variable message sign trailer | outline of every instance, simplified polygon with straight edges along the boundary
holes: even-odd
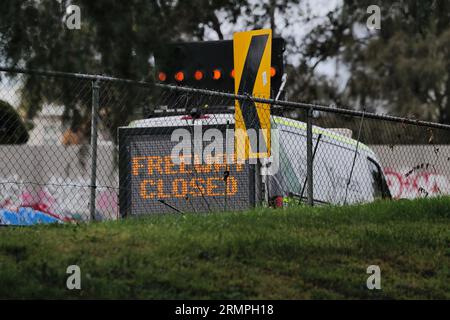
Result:
[[[208,212],[230,210],[241,210],[253,207],[260,201],[256,176],[255,166],[248,162],[240,163],[226,160],[225,151],[233,148],[233,115],[229,114],[215,114],[210,116],[206,115],[195,121],[188,116],[176,116],[146,119],[133,122],[129,127],[119,127],[119,143],[120,209],[122,216],[174,212]],[[228,139],[224,139],[224,151],[222,155],[223,159],[222,164],[218,161],[212,163],[205,159],[201,162],[196,158],[198,154],[203,154],[203,149],[197,154],[196,148],[204,149],[208,147],[207,139],[208,129],[218,130],[224,138],[228,132]],[[173,141],[173,136],[182,133],[192,137],[192,153],[183,156],[191,159],[178,163],[174,163],[171,156],[172,150],[179,144],[178,140]]]
[[[207,148],[210,130],[219,130],[225,138],[223,144],[224,155],[233,144],[234,114],[205,114],[194,122],[189,116],[176,116],[160,117],[134,121],[127,127],[119,127],[120,212],[122,216],[175,212],[208,212],[247,209],[264,202],[278,206],[304,201],[306,197],[306,123],[278,116],[271,116],[273,145],[271,145],[272,163],[272,173],[261,176],[261,167],[250,162],[229,164],[225,159],[222,163],[194,164],[173,163],[171,153],[179,141],[172,139],[175,132],[184,132],[194,137],[191,151],[200,146]],[[347,204],[373,201],[378,198],[390,198],[390,193],[383,172],[375,154],[369,147],[350,138],[332,131],[313,126],[313,140],[315,151],[313,170],[314,203]]]

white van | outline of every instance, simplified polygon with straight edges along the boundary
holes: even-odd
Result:
[[[367,146],[332,130],[313,126],[313,147],[314,151],[313,174],[313,186],[314,204],[348,204],[370,202],[380,198],[391,198],[390,192],[384,175],[375,153]],[[275,174],[262,177],[255,171],[255,181],[248,184],[251,188],[250,193],[255,198],[246,207],[250,207],[262,202],[275,206],[281,206],[287,203],[296,203],[305,202],[307,197],[306,168],[306,124],[300,121],[278,116],[271,116],[271,123],[272,129],[278,129],[278,143],[272,143],[272,156],[276,153],[279,157],[279,167]],[[119,128],[119,145],[128,143],[123,137],[131,132],[135,135],[145,136],[145,142],[150,145],[162,145],[161,136],[168,135],[176,129],[202,125],[204,132],[209,128],[234,128],[234,113],[205,114],[194,121],[190,116],[170,116],[158,117],[134,121],[127,127]],[[153,202],[147,202],[148,206],[157,206],[158,201],[169,207],[169,211],[180,206],[184,208],[189,205],[180,203],[180,195],[172,198],[164,194],[165,200],[155,198]],[[204,211],[191,203],[191,207],[184,210]],[[209,201],[208,208],[219,202],[219,197],[215,197],[214,201]],[[229,198],[227,209],[233,209],[233,199]],[[133,200],[130,196],[126,206],[133,207]],[[153,187],[157,188],[155,183],[150,183],[147,188]],[[123,161],[129,161],[130,157],[122,157]],[[166,152],[167,148],[161,147],[161,153]],[[129,168],[128,163],[119,167]],[[122,180],[129,185],[131,180]],[[139,206],[146,206],[145,203],[139,202]],[[146,152],[139,150],[138,156]],[[158,206],[158,210],[163,210],[164,206]],[[130,194],[139,194],[139,192],[131,191]],[[243,209],[242,205],[235,208]],[[154,139],[152,135],[159,137]],[[141,188],[140,194],[144,193]]]
[[[369,147],[362,143],[331,130],[313,126],[313,150],[315,150],[313,165],[313,194],[315,203],[340,204],[348,204],[370,202],[380,198],[392,198],[384,174],[376,155]],[[303,202],[306,198],[306,124],[295,120],[274,116],[272,120],[273,126],[279,130],[280,140],[280,172],[272,178],[276,181],[269,186],[278,186],[276,191],[269,191],[272,198],[277,195],[298,197]]]

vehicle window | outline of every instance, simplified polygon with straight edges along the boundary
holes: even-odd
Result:
[[[303,161],[304,156],[301,156],[304,154],[301,141],[301,136],[295,134],[285,133],[284,138],[280,143],[279,147],[280,157],[280,172],[283,178],[285,186],[285,191],[290,191],[296,193],[300,193],[301,187],[302,185],[300,181],[303,181],[306,174],[306,168],[302,168],[306,165],[306,161]]]
[[[306,168],[302,168],[306,165],[306,161],[303,161],[303,156],[305,153],[302,148],[303,144],[299,140],[301,137],[295,134],[287,132],[283,132],[283,139],[280,139],[279,146],[279,166],[278,170],[275,174],[268,177],[268,189],[269,197],[282,196],[286,196],[291,193],[300,194],[302,189],[303,182],[306,176]]]
[[[371,181],[370,181],[372,196],[373,194],[374,199],[385,198],[390,198],[390,192],[380,167],[373,159],[367,157]]]

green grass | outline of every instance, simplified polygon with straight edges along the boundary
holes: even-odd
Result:
[[[0,228],[0,298],[108,298],[194,299],[339,299],[343,298],[384,299],[437,298],[450,299],[450,197],[430,200],[377,202],[373,204],[347,207],[295,208],[287,210],[261,210],[252,212],[200,215],[171,215],[83,225],[47,226],[20,228]],[[66,290],[66,267],[73,264],[79,265],[82,273],[82,290]],[[382,290],[367,290],[366,285],[367,275],[366,270],[369,265],[380,265]]]

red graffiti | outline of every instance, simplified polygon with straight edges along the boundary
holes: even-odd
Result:
[[[119,217],[118,202],[117,194],[113,192],[109,191],[102,191],[97,195],[96,202],[96,206],[99,211],[107,213],[109,216],[113,216],[117,218]]]
[[[20,202],[16,202],[9,198],[0,202],[0,209],[5,209],[17,212],[19,208],[28,208],[45,213],[53,217],[63,221],[68,222],[72,221],[72,219],[57,214],[51,209],[55,203],[55,199],[49,194],[42,190],[36,193],[27,191],[22,192],[19,196]]]
[[[397,199],[400,198],[407,198],[411,199],[414,198],[445,194],[450,194],[450,183],[448,179],[445,175],[426,171],[420,172],[414,172],[411,174],[407,174],[388,168],[384,170],[389,188],[393,197]],[[406,169],[404,172],[408,172]]]

